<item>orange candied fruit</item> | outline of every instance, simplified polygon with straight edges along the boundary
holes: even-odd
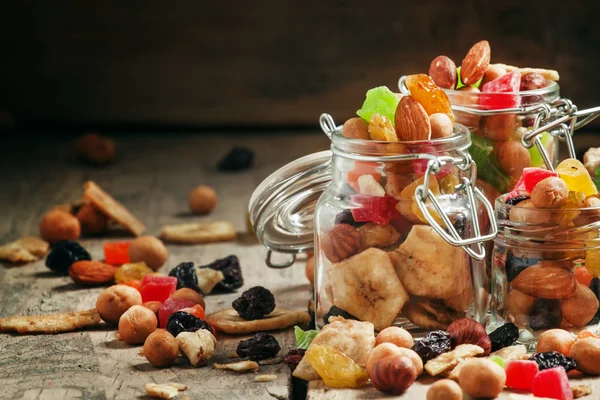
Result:
[[[132,287],[138,290],[138,291],[140,290],[142,285],[142,281],[140,280],[135,279],[125,282],[121,283],[124,285],[126,285]]]
[[[406,77],[405,83],[412,97],[420,103],[429,115],[437,113],[447,114],[454,123],[454,116],[452,112],[450,100],[444,91],[436,85],[431,77],[425,74],[414,74]]]
[[[115,242],[105,243],[103,247],[104,251],[104,256],[106,264],[115,265],[121,265],[125,264],[130,263],[129,251],[129,247],[131,242],[127,241],[128,242]]]
[[[585,266],[581,266],[574,269],[574,274],[579,284],[589,287],[593,278],[593,277],[590,272],[589,272]]]

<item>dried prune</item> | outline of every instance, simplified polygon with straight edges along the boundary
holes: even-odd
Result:
[[[523,195],[517,195],[519,196],[512,197],[507,200],[506,203],[507,204],[514,206],[521,202],[522,201],[529,199],[529,196]]]
[[[266,315],[270,314],[275,308],[275,299],[272,293],[266,288],[260,286],[256,286],[247,290],[237,299],[233,301],[232,306],[238,313],[243,318],[247,320],[253,320],[262,318]]]
[[[576,368],[577,366],[575,359],[566,356],[556,351],[537,353],[530,357],[530,360],[534,361],[538,364],[539,370],[543,370],[557,367],[561,366],[568,372]]]
[[[250,339],[240,341],[237,347],[237,354],[241,357],[248,357],[252,360],[257,361],[275,357],[281,348],[276,338],[272,335],[263,332],[259,332]]]
[[[434,331],[429,333],[423,338],[415,343],[412,348],[421,358],[424,364],[425,363],[443,353],[451,351],[451,338],[449,333],[444,331]]]
[[[284,359],[284,363],[290,368],[291,372],[295,372],[294,371],[300,362],[303,358],[306,351],[305,349],[293,349],[288,352]]]
[[[251,167],[254,159],[254,152],[247,148],[239,146],[235,146],[218,162],[217,169],[220,171],[228,171],[228,172],[245,170]]]
[[[69,267],[75,262],[83,260],[91,260],[91,257],[87,250],[78,243],[74,241],[64,240],[56,243],[52,248],[46,259],[45,264],[51,270],[67,276]]]
[[[560,326],[562,319],[560,299],[537,299],[533,307],[530,319],[530,327],[535,330],[548,329]]]
[[[489,336],[492,345],[491,352],[513,345],[519,337],[519,330],[517,326],[512,323],[507,323],[494,330]]]
[[[214,334],[214,332],[212,328],[207,322],[196,316],[184,311],[176,311],[170,315],[167,321],[166,329],[170,333],[175,337],[182,332],[194,332],[200,329],[204,329],[209,331]]]
[[[594,278],[593,278],[589,286],[589,287],[599,300],[600,300],[600,279],[596,277]]]
[[[505,266],[506,273],[508,281],[511,282],[518,275],[524,270],[528,267],[537,264],[540,260],[539,258],[531,257],[519,257],[515,256],[509,251],[506,257]]]
[[[193,262],[183,262],[178,265],[169,272],[169,276],[176,277],[178,281],[177,285],[177,289],[184,288],[189,288],[194,290],[202,294],[202,292],[198,285],[197,275],[195,269]]]
[[[244,281],[242,275],[240,264],[238,257],[234,255],[231,255],[225,258],[216,260],[212,263],[199,268],[209,268],[223,272],[224,279],[216,285],[216,288],[229,292],[233,292],[243,286]]]
[[[327,324],[329,323],[329,318],[335,316],[339,316],[344,318],[346,319],[357,320],[359,319],[342,309],[335,306],[333,306],[324,314],[323,319],[326,325]]]
[[[336,215],[334,222],[336,225],[339,224],[348,224],[357,228],[365,224],[365,222],[356,222],[353,217],[352,212],[350,209],[346,209]]]

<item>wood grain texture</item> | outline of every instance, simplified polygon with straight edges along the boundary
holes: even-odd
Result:
[[[582,108],[600,103],[600,76],[597,72],[600,26],[597,22],[600,2],[587,0],[570,3],[547,1],[521,1],[483,2],[472,0],[449,2],[424,1],[411,3],[385,0],[374,3],[339,0],[331,2],[290,0],[286,1],[239,2],[147,1],[90,3],[73,0],[60,0],[52,2],[4,2],[0,7],[0,33],[4,39],[0,72],[0,108],[12,113],[21,127],[29,123],[84,124],[132,123],[209,126],[272,125],[314,125],[319,113],[331,112],[340,122],[358,109],[367,89],[384,84],[394,88],[400,75],[427,71],[431,60],[441,53],[449,56],[459,65],[472,43],[488,38],[492,47],[492,61],[560,70],[562,93]]]

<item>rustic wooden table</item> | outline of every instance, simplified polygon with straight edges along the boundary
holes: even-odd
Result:
[[[118,159],[104,169],[81,165],[74,157],[70,139],[59,137],[29,137],[9,142],[0,161],[3,189],[0,193],[0,244],[27,234],[37,234],[40,217],[54,205],[80,199],[85,180],[94,180],[123,203],[148,226],[147,234],[157,234],[163,224],[195,220],[224,219],[231,220],[239,232],[245,232],[245,213],[249,196],[261,180],[281,165],[305,154],[327,148],[328,142],[323,134],[296,133],[285,136],[276,134],[254,135],[117,135]],[[215,370],[210,367],[194,368],[182,363],[167,369],[155,369],[138,353],[140,349],[116,339],[114,328],[53,335],[0,335],[0,399],[122,399],[145,398],[144,383],[174,381],[186,384],[190,387],[183,395],[193,399],[284,399],[292,397],[289,369],[283,364],[261,366],[261,373],[275,373],[278,380],[266,383],[253,382],[254,374],[238,374]],[[102,288],[86,288],[76,285],[67,277],[57,277],[45,268],[42,261],[19,267],[0,266],[0,317],[25,314],[42,314],[92,308]],[[304,273],[303,259],[294,267],[283,270],[269,270],[264,263],[265,249],[249,236],[241,234],[238,242],[195,246],[168,245],[169,259],[161,272],[167,272],[181,261],[206,263],[234,253],[240,258],[245,279],[245,288],[260,284],[272,290],[281,307],[305,310],[311,294]],[[246,172],[225,174],[215,172],[214,164],[234,144],[246,145],[256,151],[256,167]],[[199,184],[209,184],[217,190],[220,200],[216,211],[207,218],[189,215],[186,199],[189,189]],[[360,390],[327,390],[319,381],[309,384],[308,399],[377,398],[383,396],[371,388]],[[116,233],[106,237],[81,239],[94,258],[102,257],[102,243],[127,236]],[[215,360],[223,362],[236,347],[239,337],[220,337]],[[211,312],[227,307],[237,295],[207,296],[207,310]],[[291,329],[276,333],[284,352],[293,347],[295,341]],[[403,397],[424,399],[428,380],[414,385]],[[600,385],[596,385],[596,392],[589,398],[600,398]]]

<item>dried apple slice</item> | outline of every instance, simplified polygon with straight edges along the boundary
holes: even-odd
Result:
[[[85,327],[97,325],[101,323],[101,319],[96,309],[67,313],[31,316],[16,316],[4,318],[0,318],[0,331],[16,331],[20,333],[45,333],[49,334],[69,332]]]

